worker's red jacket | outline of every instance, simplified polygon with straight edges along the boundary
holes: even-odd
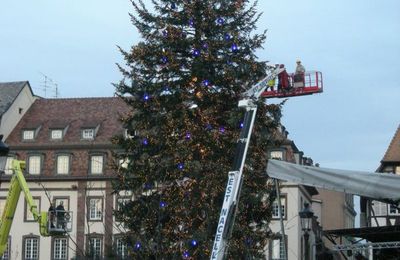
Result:
[[[285,69],[284,71],[283,71],[278,75],[278,79],[281,87],[282,88],[284,89],[289,88],[289,76]]]

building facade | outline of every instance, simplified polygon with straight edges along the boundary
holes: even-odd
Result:
[[[47,211],[51,204],[55,207],[62,203],[66,211],[72,211],[72,231],[68,236],[58,237],[40,237],[39,232],[39,226],[33,220],[22,193],[21,194],[9,240],[9,247],[4,259],[52,259],[56,260],[69,259],[97,259],[123,257],[127,250],[118,234],[122,232],[120,224],[113,218],[113,210],[117,205],[119,198],[113,194],[111,184],[114,174],[114,166],[120,162],[114,162],[112,153],[116,151],[115,146],[111,142],[111,138],[116,135],[124,135],[124,130],[119,119],[121,115],[128,112],[128,106],[119,98],[76,98],[74,99],[37,99],[12,131],[5,142],[10,146],[10,159],[15,158],[26,161],[25,176],[32,195],[40,211]],[[12,171],[6,167],[5,173],[1,175],[0,200],[0,212],[4,207]]]
[[[311,259],[315,259],[315,255],[317,254],[315,245],[318,238],[318,221],[314,217],[314,224],[307,244],[304,238],[299,213],[304,207],[304,203],[312,204],[312,197],[318,193],[315,188],[288,182],[280,182],[280,195],[282,211],[282,215],[285,237],[285,241],[287,249],[287,259],[290,260],[304,259],[306,248],[308,246],[308,251],[312,257]],[[303,157],[303,152],[299,151],[294,142],[287,138],[288,132],[282,127],[279,135],[282,140],[282,144],[276,147],[272,147],[268,149],[269,158],[277,159],[299,164],[306,164],[311,159]],[[278,208],[279,206],[277,198],[272,205],[272,220],[270,224],[271,232],[276,235],[269,243],[267,250],[267,259],[272,260],[284,259],[284,249],[280,219]]]
[[[400,242],[400,207],[399,202],[387,202],[374,200],[370,198],[361,197],[360,204],[361,213],[360,214],[360,227],[370,231],[368,232],[374,235],[367,239],[371,242],[386,244]],[[383,174],[393,174],[400,175],[400,125],[399,125],[376,171]],[[371,255],[372,255],[370,259],[398,259],[400,252],[400,247],[398,246],[386,249],[378,249],[370,250]]]

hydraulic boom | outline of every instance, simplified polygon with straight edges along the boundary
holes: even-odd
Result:
[[[242,183],[242,174],[251,135],[257,110],[257,107],[254,101],[257,101],[266,88],[269,81],[277,77],[278,74],[284,70],[277,67],[262,80],[246,92],[244,94],[244,98],[240,100],[238,106],[246,109],[243,125],[237,145],[235,155],[233,169],[228,174],[228,180],[225,192],[224,200],[219,219],[210,259],[213,260],[219,260],[224,259],[228,249],[228,245],[235,219]]]

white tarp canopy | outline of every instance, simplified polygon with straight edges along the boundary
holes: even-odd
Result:
[[[267,167],[267,174],[271,177],[278,179],[315,187],[330,190],[363,196],[373,198],[377,200],[385,200],[400,201],[400,176],[398,175],[385,173],[375,173],[355,171],[321,168],[312,166],[304,166],[277,160],[269,159]]]

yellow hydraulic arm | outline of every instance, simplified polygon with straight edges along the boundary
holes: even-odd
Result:
[[[11,180],[8,194],[5,207],[1,218],[0,227],[0,257],[4,252],[6,250],[8,238],[21,191],[24,193],[25,199],[30,210],[33,215],[35,221],[39,222],[40,232],[41,236],[49,236],[47,225],[48,212],[39,212],[35,204],[32,196],[30,192],[22,171],[25,167],[25,161],[13,160],[12,163],[13,174]]]

